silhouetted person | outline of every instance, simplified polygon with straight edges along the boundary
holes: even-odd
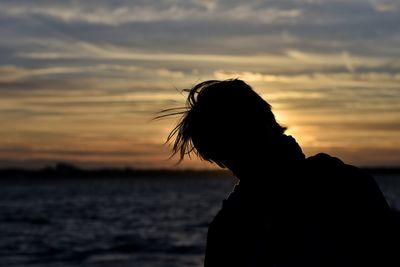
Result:
[[[286,129],[276,121],[269,104],[253,91],[251,87],[242,81],[236,79],[221,81],[211,80],[200,83],[189,90],[186,110],[177,114],[183,114],[181,120],[168,137],[168,141],[174,138],[173,153],[179,153],[182,159],[187,154],[193,152],[203,159],[217,164],[232,171],[240,181],[223,204],[222,208],[209,226],[205,259],[205,267],[260,266],[290,267],[295,266],[321,267],[334,266],[400,266],[393,262],[395,249],[390,240],[395,233],[391,217],[391,210],[373,178],[365,174],[360,170],[326,154],[318,154],[307,159],[293,137],[284,134]]]

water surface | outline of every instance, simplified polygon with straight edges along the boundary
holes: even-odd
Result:
[[[102,266],[179,267],[202,266],[207,229],[209,223],[220,208],[222,200],[229,194],[235,182],[232,178],[191,177],[186,179],[178,178],[142,178],[132,179],[85,179],[28,181],[0,181],[0,266],[36,267],[53,266]],[[393,176],[378,177],[379,183],[390,203],[396,207],[400,207],[400,178]]]

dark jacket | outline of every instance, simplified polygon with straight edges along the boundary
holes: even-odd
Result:
[[[284,267],[305,266],[309,267],[348,266],[400,266],[393,263],[393,254],[395,249],[391,240],[395,234],[395,229],[391,219],[391,211],[383,195],[373,178],[355,167],[345,164],[338,159],[325,154],[318,155],[305,159],[273,173],[267,172],[257,174],[261,177],[239,183],[229,197],[224,201],[223,206],[210,225],[208,233],[205,260],[205,267],[266,266]],[[262,182],[274,180],[274,184]],[[273,175],[274,179],[268,179]]]

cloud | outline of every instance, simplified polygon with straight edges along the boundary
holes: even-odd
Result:
[[[280,53],[290,50],[309,52],[336,53],[347,51],[349,55],[356,54],[374,55],[390,54],[394,59],[398,54],[399,41],[396,35],[400,17],[392,13],[383,14],[374,10],[368,1],[321,1],[321,3],[306,1],[249,1],[245,3],[238,1],[219,1],[214,8],[207,9],[204,5],[210,1],[117,1],[89,1],[75,2],[65,1],[50,5],[44,2],[14,1],[5,1],[0,4],[2,28],[0,34],[10,37],[0,43],[0,62],[20,60],[26,62],[29,58],[8,59],[10,54],[29,53],[37,59],[61,59],[59,51],[52,50],[55,44],[44,42],[51,38],[56,39],[61,43],[73,44],[79,42],[96,44],[102,46],[108,43],[112,46],[128,47],[139,52],[165,52],[174,54],[193,53],[216,55],[225,54],[234,55]],[[73,58],[76,51],[67,48],[62,55],[64,59]],[[33,37],[44,41],[40,44],[32,42]]]
[[[24,79],[29,77],[29,78],[41,76],[49,76],[59,74],[66,74],[79,73],[88,68],[80,67],[60,67],[38,68],[31,69],[25,68],[21,68],[14,66],[0,66],[0,82],[10,82]]]
[[[373,8],[377,11],[383,13],[398,13],[400,10],[400,3],[396,0],[370,0],[370,2]]]
[[[35,68],[28,68],[12,66],[0,66],[0,83],[13,82],[41,77],[49,78],[54,76],[75,74],[84,75],[82,74],[91,75],[103,75],[108,73],[128,77],[144,75],[153,78],[157,77],[180,78],[184,78],[185,74],[180,71],[174,71],[163,68],[147,68],[129,65],[99,64],[100,65],[88,66],[59,66]],[[86,78],[82,78],[83,81]]]
[[[399,91],[400,73],[398,26],[400,22],[398,0],[343,1],[339,0],[282,0],[278,1],[200,0],[121,0],[51,1],[23,1],[1,1],[0,9],[0,60],[0,123],[7,126],[0,130],[0,149],[26,147],[35,162],[66,158],[82,162],[122,164],[163,164],[162,151],[147,154],[138,143],[149,144],[162,142],[175,121],[165,120],[152,125],[149,120],[156,110],[184,105],[185,96],[178,91],[205,79],[241,78],[249,82],[260,94],[271,102],[278,116],[301,138],[314,141],[304,142],[310,147],[317,145],[349,156],[351,148],[371,151],[376,147],[376,141],[366,134],[377,136],[388,145],[398,146]],[[395,162],[392,151],[382,149],[382,158]],[[15,159],[22,159],[25,151],[15,149]],[[329,127],[333,130],[324,137],[320,132]],[[123,151],[119,156],[111,151]],[[339,149],[347,146],[348,150]]]
[[[83,23],[102,25],[117,26],[130,23],[137,23],[175,21],[215,20],[232,21],[244,21],[249,20],[260,23],[271,23],[282,20],[296,18],[302,16],[302,9],[285,9],[277,7],[268,8],[253,3],[249,4],[230,5],[219,8],[216,1],[209,1],[199,1],[200,5],[193,5],[180,3],[167,5],[163,3],[159,6],[152,2],[144,4],[134,4],[127,2],[121,6],[116,6],[97,4],[95,8],[89,4],[81,3],[58,5],[33,5],[26,3],[23,5],[14,4],[8,5],[4,4],[0,5],[3,15],[19,18],[34,17],[40,17],[49,18],[67,23]],[[201,5],[206,7],[206,10],[201,9]]]
[[[218,79],[227,79],[235,77],[251,82],[286,83],[300,84],[305,83],[316,83],[322,86],[334,82],[338,85],[350,85],[359,84],[360,86],[371,87],[375,86],[379,84],[382,85],[385,83],[388,85],[396,86],[400,80],[400,72],[395,74],[366,72],[367,73],[350,73],[346,72],[328,73],[319,72],[297,75],[281,75],[265,74],[257,72],[238,72],[232,71],[218,70],[214,72],[214,76]]]
[[[109,8],[105,7],[87,8],[78,5],[76,6],[54,6],[56,7],[42,6],[37,7],[31,6],[17,6],[3,7],[3,14],[13,17],[22,18],[29,17],[42,16],[56,20],[60,20],[66,23],[81,22],[92,24],[107,25],[116,26],[121,24],[137,22],[150,22],[170,20],[183,20],[189,18],[192,13],[192,10],[185,10],[175,7],[171,7],[161,12],[157,12],[158,10],[150,6]]]
[[[130,61],[167,62],[175,65],[191,63],[195,65],[203,64],[208,65],[210,69],[214,64],[222,64],[239,66],[245,66],[249,69],[262,67],[267,68],[275,68],[278,72],[284,69],[287,71],[299,71],[318,68],[327,70],[331,68],[343,68],[351,72],[364,68],[375,68],[391,66],[400,69],[400,63],[396,63],[392,57],[367,55],[362,55],[352,54],[347,51],[340,51],[333,53],[306,52],[295,49],[290,49],[286,50],[281,53],[256,53],[244,55],[224,54],[188,53],[178,53],[159,51],[150,51],[137,49],[109,44],[96,44],[85,42],[77,42],[58,44],[56,42],[46,51],[29,51],[19,52],[15,55],[19,58],[35,60],[97,60]]]
[[[208,10],[213,10],[217,8],[218,4],[219,1],[217,0],[199,0],[198,3],[205,6]]]

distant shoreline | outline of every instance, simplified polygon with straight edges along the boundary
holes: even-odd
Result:
[[[13,178],[30,179],[51,179],[66,178],[70,179],[93,178],[118,178],[167,177],[196,177],[194,176],[203,177],[234,177],[228,170],[202,169],[138,169],[130,167],[120,168],[102,168],[84,169],[68,163],[59,163],[53,166],[49,166],[39,169],[4,168],[0,170],[0,180]]]
[[[176,169],[137,169],[128,167],[124,168],[108,168],[86,169],[82,169],[71,164],[65,163],[59,163],[54,166],[48,166],[41,169],[30,169],[8,168],[0,169],[0,180],[13,178],[42,179],[51,179],[66,178],[70,179],[81,178],[129,178],[152,177],[204,177],[234,177],[228,170],[200,169],[184,169],[180,170]],[[380,175],[400,175],[400,167],[365,167],[361,169],[370,174],[375,176]]]

